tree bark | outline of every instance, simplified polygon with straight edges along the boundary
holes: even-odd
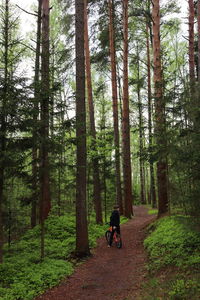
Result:
[[[3,239],[4,241],[3,234],[3,217],[2,219],[3,213],[4,191],[5,162],[6,140],[6,133],[7,129],[6,120],[7,110],[6,105],[7,107],[8,89],[8,81],[9,77],[8,70],[8,62],[9,56],[8,58],[9,40],[9,0],[5,0],[5,11],[4,20],[5,24],[4,31],[4,38],[3,42],[4,52],[4,59],[3,64],[4,72],[4,76],[3,80],[4,80],[2,103],[1,121],[0,134],[0,263],[4,262],[3,261]]]
[[[200,1],[198,0],[197,5],[197,15],[198,31],[198,82],[200,85]]]
[[[84,0],[75,0],[75,21],[76,37],[75,35],[76,43],[76,127],[77,149],[77,162],[76,185],[76,255],[80,257],[80,256],[84,256],[89,255],[90,251],[89,252],[88,229],[87,224],[86,201],[86,135],[86,119],[85,96],[85,70],[84,47]]]
[[[125,214],[126,217],[131,218],[133,213],[132,208],[132,179],[131,169],[130,146],[130,132],[129,109],[129,99],[128,76],[128,0],[124,0],[123,3],[123,60],[123,102],[122,125],[122,133],[123,155],[123,163],[124,185],[124,192]]]
[[[38,155],[38,138],[37,134],[38,126],[39,106],[40,86],[39,88],[40,83],[39,79],[40,65],[40,57],[41,35],[41,20],[42,4],[42,0],[38,0],[38,9],[37,30],[37,37],[36,50],[35,67],[34,88],[34,101],[33,122],[33,131],[32,136],[33,140],[32,157],[32,175],[33,179],[32,184],[33,195],[32,199],[31,218],[31,225],[32,229],[36,224],[37,222],[37,218],[38,190],[37,182],[38,174],[38,169],[37,165]]]
[[[147,70],[148,90],[148,120],[149,140],[149,155],[150,175],[150,195],[151,203],[153,208],[156,208],[157,204],[156,203],[156,193],[155,184],[154,169],[154,165],[152,155],[153,138],[152,127],[152,102],[151,73],[151,65],[150,50],[149,33],[148,18],[146,21],[146,37],[147,57]],[[148,2],[148,11],[150,11],[150,5]]]
[[[5,140],[3,136],[5,132],[5,128],[2,116],[1,119],[1,126],[0,131],[1,139],[0,137],[1,146],[1,150],[0,148],[1,153],[0,164],[0,263],[4,262],[3,261],[3,223],[3,197],[4,179],[4,158],[2,154],[5,148]]]
[[[42,45],[41,78],[42,82],[41,83],[41,122],[42,128],[41,132],[42,136],[41,159],[41,202],[42,207],[41,212],[41,218],[46,219],[50,211],[51,205],[50,193],[49,174],[49,114],[49,102],[50,90],[49,67],[49,9],[49,0],[43,0],[42,23]]]
[[[116,181],[116,202],[120,207],[120,212],[122,215],[124,211],[123,204],[121,186],[121,179],[120,156],[119,135],[119,127],[118,106],[117,85],[116,61],[115,46],[115,34],[113,22],[113,9],[114,5],[113,0],[109,0],[108,2],[109,16],[109,46],[110,50],[111,68],[112,93],[112,102],[113,112],[114,134],[115,156]]]
[[[104,147],[102,147],[103,152],[102,153],[102,177],[104,201],[104,215],[105,223],[107,223],[107,181],[107,175],[106,177],[107,169],[106,157],[107,158],[106,152],[106,148]],[[100,106],[100,111],[101,111],[99,123],[100,131],[100,138],[102,141],[106,141],[106,129],[105,131],[106,125],[106,114],[105,99],[104,90],[102,90],[102,100]]]
[[[94,201],[96,216],[96,223],[99,224],[103,224],[102,215],[101,190],[100,178],[99,171],[99,165],[97,149],[96,134],[95,122],[94,109],[93,95],[92,88],[92,80],[91,73],[90,54],[89,43],[88,30],[88,26],[87,5],[87,0],[84,0],[84,4],[85,32],[84,39],[85,37],[85,61],[86,67],[87,89],[87,96],[89,109],[90,127],[90,133],[92,137],[92,144],[91,148],[94,153],[94,155],[92,159],[93,170],[94,190]]]
[[[198,82],[200,85],[200,1],[198,0],[197,5],[197,15],[198,31]]]
[[[42,42],[41,77],[41,133],[40,131],[41,139],[41,151],[40,156],[41,160],[40,173],[40,187],[41,191],[40,206],[40,219],[42,232],[41,237],[41,258],[45,257],[44,256],[44,220],[47,218],[51,208],[50,188],[49,175],[49,100],[50,92],[49,69],[49,0],[42,0]]]
[[[192,91],[194,87],[193,87],[195,80],[195,65],[194,48],[194,1],[192,0],[188,0],[189,8],[189,72],[191,88],[191,93]]]
[[[161,56],[160,33],[160,5],[159,0],[154,0],[153,3],[152,18],[153,16],[153,45],[154,67],[154,82],[155,114],[155,130],[156,142],[158,149],[157,175],[158,193],[158,214],[159,216],[168,212],[168,190],[167,169],[166,146],[166,133],[165,110],[165,106],[163,94],[163,83],[161,61]]]
[[[144,144],[143,129],[143,123],[142,106],[140,88],[140,67],[139,54],[138,45],[137,47],[137,91],[138,101],[139,119],[139,153],[140,171],[140,200],[141,204],[145,204],[146,202],[145,183],[145,177],[144,164],[143,155],[144,147],[143,142]]]

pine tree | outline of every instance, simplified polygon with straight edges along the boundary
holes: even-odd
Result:
[[[129,110],[129,99],[128,76],[128,0],[124,0],[123,3],[123,42],[124,46],[123,51],[123,101],[122,124],[122,133],[123,165],[124,193],[125,215],[126,217],[130,218],[133,213],[132,208],[132,173],[131,169],[130,146],[130,133]]]
[[[156,142],[158,150],[157,173],[158,195],[158,214],[159,216],[168,212],[169,207],[168,199],[167,168],[166,145],[166,129],[165,110],[165,106],[163,94],[163,79],[161,59],[160,31],[160,0],[154,0],[153,3],[152,17],[153,19],[153,45],[154,67],[154,88],[155,110],[155,128]]]
[[[137,46],[137,91],[138,101],[139,121],[139,153],[140,173],[140,198],[141,204],[146,204],[146,199],[145,184],[145,180],[144,161],[143,157],[144,147],[144,129],[143,114],[143,110],[141,98],[141,88],[140,69],[140,61],[138,43]]]
[[[50,92],[49,69],[49,0],[43,0],[42,5],[42,45],[41,68],[41,126],[40,133],[41,143],[40,156],[41,160],[40,175],[40,186],[41,190],[40,207],[40,220],[42,229],[41,238],[41,258],[45,257],[44,256],[44,221],[47,217],[50,211],[51,205],[50,193],[49,170],[49,102]]]
[[[93,152],[92,162],[93,166],[94,194],[94,201],[96,216],[96,223],[98,224],[102,224],[103,222],[102,217],[101,196],[101,187],[99,169],[99,165],[97,149],[96,134],[95,122],[94,109],[93,97],[92,84],[91,69],[90,58],[89,39],[88,35],[87,6],[87,0],[85,0],[84,7],[85,29],[85,60],[86,66],[87,88],[87,94],[89,110],[90,124],[90,132],[92,139],[92,144],[91,149]]]
[[[122,215],[124,211],[122,197],[121,185],[120,156],[119,134],[119,127],[118,106],[117,85],[116,61],[115,44],[115,33],[113,21],[113,16],[114,2],[110,0],[108,1],[109,17],[109,47],[110,51],[111,69],[112,92],[113,113],[114,135],[115,155],[115,159],[116,181],[116,202],[120,207],[120,211]]]
[[[76,33],[75,37],[76,39],[76,128],[77,150],[77,162],[76,169],[77,167],[76,182],[76,255],[80,257],[88,255],[90,253],[89,249],[88,234],[87,220],[86,207],[86,119],[85,96],[85,70],[84,47],[84,0],[75,0],[75,13],[76,23],[75,23]]]
[[[4,64],[3,85],[3,89],[2,98],[1,100],[2,104],[0,131],[0,264],[3,260],[3,228],[2,211],[4,195],[4,187],[5,165],[5,159],[6,143],[6,139],[7,125],[6,125],[8,98],[8,75],[9,77],[8,68],[8,59],[9,37],[9,0],[5,0],[4,32],[4,39],[3,43],[4,51]]]
[[[36,224],[37,219],[38,189],[38,169],[37,165],[38,157],[38,143],[37,139],[38,135],[37,136],[38,126],[39,107],[40,85],[39,75],[40,71],[40,58],[41,38],[41,20],[42,4],[42,0],[38,0],[38,8],[37,29],[37,36],[36,49],[35,66],[34,87],[34,98],[33,119],[33,129],[32,138],[33,142],[32,157],[32,188],[33,192],[32,197],[32,201],[31,222],[31,227],[33,228]]]
[[[192,0],[188,0],[189,8],[189,71],[191,87],[191,93],[193,88],[193,87],[195,79],[195,67],[194,50],[194,1]]]
[[[0,94],[0,172],[0,260],[2,263],[3,255],[3,243],[5,239],[4,232],[6,225],[2,217],[11,214],[11,204],[6,202],[7,194],[7,187],[13,180],[13,176],[17,177],[22,175],[21,168],[22,159],[23,155],[20,152],[20,160],[18,150],[19,146],[22,146],[19,141],[18,134],[14,140],[13,136],[16,130],[20,132],[26,127],[25,122],[21,117],[21,112],[24,112],[25,104],[27,99],[23,90],[22,87],[24,83],[24,79],[21,75],[20,79],[16,74],[18,70],[17,67],[23,55],[24,49],[20,44],[20,42],[18,31],[18,21],[13,12],[13,8],[9,0],[5,0],[2,4],[0,15],[1,28],[0,37],[2,45],[0,52],[1,73],[0,78],[1,93]],[[24,113],[22,117],[31,115],[28,113]],[[23,178],[27,178],[26,174]],[[11,229],[9,224],[9,226],[9,232]],[[27,146],[23,145],[24,149]]]
[[[146,39],[147,59],[147,71],[148,91],[148,120],[149,140],[149,155],[150,175],[150,196],[153,209],[157,206],[156,199],[155,183],[154,172],[154,166],[152,154],[153,139],[152,126],[152,97],[151,76],[151,67],[150,46],[150,19],[148,14],[146,17]],[[147,0],[147,10],[150,15],[150,2],[151,1]]]
[[[200,1],[198,1],[197,4],[197,16],[198,32],[198,81],[200,84]]]

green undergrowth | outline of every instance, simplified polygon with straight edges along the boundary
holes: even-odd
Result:
[[[148,212],[149,215],[154,215],[158,213],[158,209],[149,209]]]
[[[156,215],[158,213],[158,209],[156,208],[151,208],[153,207],[149,204],[145,204],[147,205],[143,205],[147,210],[148,208],[148,215]]]
[[[144,294],[142,299],[154,300],[159,299],[199,299],[200,291],[200,227],[199,220],[196,218],[180,215],[162,218],[149,226],[149,236],[144,240],[144,245],[149,255],[149,262],[148,266],[149,272],[149,278],[144,285]]]
[[[55,286],[65,277],[71,275],[77,262],[70,257],[75,248],[75,217],[71,215],[66,215],[64,216],[51,216],[46,220],[45,227],[45,258],[41,263],[40,258],[40,226],[36,226],[34,229],[28,230],[26,234],[17,242],[12,243],[10,249],[6,245],[4,248],[4,263],[0,267],[0,300],[30,300],[43,292],[49,288]],[[92,218],[89,227],[89,240],[91,248],[95,247],[97,238],[103,236],[108,225],[99,226],[95,224],[94,218]],[[122,224],[127,220],[122,217]]]

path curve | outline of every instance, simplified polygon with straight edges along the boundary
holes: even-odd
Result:
[[[143,207],[134,207],[134,218],[121,226],[121,232],[123,243],[123,249],[118,249],[115,247],[107,248],[104,238],[99,239],[97,246],[92,252],[93,256],[84,263],[78,267],[76,269],[73,275],[66,279],[58,286],[53,288],[34,300],[126,300],[132,300],[141,299],[139,296],[141,288],[141,284],[148,273],[145,268],[146,255],[143,246],[143,241],[145,236],[145,232],[144,228],[152,221],[155,219],[155,216],[151,216],[147,214],[147,209]]]

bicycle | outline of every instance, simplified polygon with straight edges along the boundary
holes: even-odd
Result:
[[[119,233],[117,233],[116,228],[115,226],[113,227],[114,231],[113,240],[115,244],[118,249],[122,248],[122,241],[121,237]],[[108,246],[110,242],[110,239],[112,231],[112,226],[106,231],[105,235]]]

